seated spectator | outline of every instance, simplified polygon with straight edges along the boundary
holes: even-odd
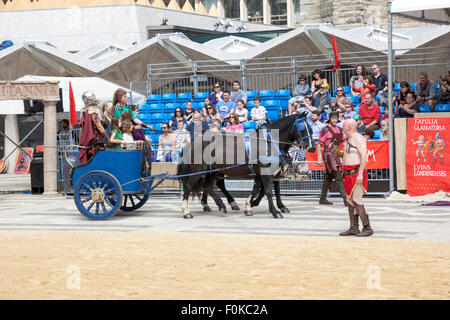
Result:
[[[130,119],[124,119],[122,123],[122,139],[126,144],[127,149],[134,149],[137,147],[141,148],[143,144],[143,141],[139,140],[135,140],[133,136],[133,124]]]
[[[307,94],[309,93],[310,89],[309,85],[307,83],[307,77],[304,75],[300,75],[299,80],[298,78],[298,83],[295,87],[292,95],[293,97],[289,100],[288,105],[288,110],[289,114],[292,114],[292,105],[297,101],[302,101]]]
[[[363,85],[363,77],[366,76],[366,72],[364,66],[360,65],[357,65],[355,69],[355,75],[351,78],[349,86],[350,86],[352,96],[361,96],[360,92],[353,91],[352,86],[353,86],[356,88],[362,87]]]
[[[314,107],[316,107],[319,111],[323,111],[323,108],[325,104],[331,104],[332,100],[328,92],[329,87],[328,83],[323,83],[320,87],[320,92],[318,93],[314,96]]]
[[[417,96],[417,102],[419,105],[426,104],[430,105],[431,112],[434,112],[434,109],[437,103],[436,88],[435,83],[428,79],[427,73],[423,72],[420,72],[419,80],[416,84],[415,89],[415,93]]]
[[[366,127],[363,131],[363,133],[362,134],[365,139],[368,140],[372,139],[374,136],[374,132],[373,128],[369,127]]]
[[[344,119],[354,118],[357,113],[353,110],[354,106],[353,102],[351,101],[347,101],[349,102],[345,104],[345,106]]]
[[[209,97],[211,101],[214,105],[215,106],[219,101],[223,101],[223,93],[221,89],[221,86],[219,82],[216,82],[214,86],[214,91]]]
[[[200,112],[195,112],[193,116],[193,122],[189,124],[188,129],[187,129],[190,133],[191,135],[190,138],[192,142],[196,137],[203,135],[203,133],[209,129],[207,123],[202,121],[202,118]]]
[[[174,112],[174,116],[170,118],[169,122],[169,126],[172,131],[175,131],[178,127],[177,123],[180,120],[184,121],[185,123],[187,122],[185,118],[184,117],[184,112],[181,107],[177,107]]]
[[[357,123],[357,132],[362,135],[364,131],[365,127],[366,128],[360,116],[357,114],[354,118]]]
[[[239,100],[237,103],[235,113],[236,114],[238,115],[240,123],[248,121],[248,110],[246,104],[244,100]]]
[[[221,122],[219,120],[215,119],[214,119],[212,123],[212,127],[208,130],[211,132],[223,132],[226,131],[222,128],[221,127]]]
[[[321,114],[321,119],[320,119],[323,123],[327,123],[328,119],[328,115],[332,112],[332,109],[330,104],[325,104],[323,108],[323,112]]]
[[[212,101],[210,97],[206,97],[204,100],[204,105],[202,109],[201,108],[200,112],[203,119],[207,114],[207,110],[206,107],[211,104],[212,104]]]
[[[126,147],[126,143],[123,140],[122,126],[122,122],[121,118],[117,117],[113,117],[111,121],[111,132],[110,143],[112,143],[114,149],[121,149],[122,147]]]
[[[322,84],[328,84],[328,83],[323,72],[321,70],[317,69],[313,71],[312,76],[313,80],[311,84],[311,92],[312,96],[317,96],[315,95],[319,94]]]
[[[188,123],[192,122],[193,109],[192,108],[192,101],[187,101],[186,104],[186,112],[184,113],[184,117],[186,121],[186,124],[190,124]]]
[[[450,103],[450,71],[447,71],[445,80],[441,77],[440,76],[439,83],[439,88],[440,102],[443,103]]]
[[[174,152],[176,144],[176,136],[172,133],[170,128],[169,123],[164,123],[161,127],[164,133],[159,137],[159,145],[158,152],[157,161],[170,162],[174,161],[175,157],[174,156]]]
[[[366,128],[372,128],[372,130],[379,130],[379,123],[381,116],[381,110],[379,106],[374,103],[374,98],[373,93],[369,92],[365,94],[365,104],[361,105],[358,112]]]
[[[341,128],[343,128],[343,124],[345,119],[344,118],[344,112],[339,109],[338,110],[338,123],[336,125]]]
[[[183,120],[179,120],[178,123],[178,128],[172,133],[175,135],[176,139],[175,151],[174,154],[176,159],[174,160],[178,161],[181,151],[184,147],[186,144],[190,142],[190,135],[188,131],[186,129],[186,125]]]
[[[342,88],[341,86],[336,88],[336,98],[332,101],[331,105],[333,109],[334,110],[340,109],[340,111],[345,112],[345,104],[346,104],[350,101],[345,95],[345,93],[343,87]]]
[[[420,112],[420,107],[417,103],[417,97],[415,93],[413,92],[409,92],[406,96],[406,103],[404,104],[400,104],[395,110],[395,115],[396,115],[402,118],[409,118],[414,117],[414,113],[419,112]]]
[[[223,94],[223,100],[218,102],[216,105],[216,109],[220,114],[222,121],[225,125],[227,123],[229,118],[232,116],[235,111],[236,107],[236,104],[230,100],[230,92],[228,91],[224,91]]]
[[[376,64],[375,63],[372,67],[372,74],[371,79],[372,83],[376,86],[376,92],[375,94],[377,98],[380,105],[383,106],[387,106],[388,102],[387,100],[388,98],[388,77],[380,72],[380,67]]]
[[[381,127],[382,133],[380,135],[379,140],[382,141],[388,141],[389,139],[389,125],[388,119],[385,119],[381,121]]]
[[[252,121],[256,121],[257,125],[260,126],[266,122],[266,110],[264,106],[261,106],[261,98],[259,97],[255,97],[254,99],[254,103],[255,105],[253,109],[252,107],[251,113],[251,117]]]
[[[220,113],[218,112],[213,104],[210,104],[210,105],[206,107],[207,114],[203,117],[205,123],[208,125],[208,129],[210,129],[212,126],[212,121],[216,119],[222,122],[222,119]]]
[[[225,129],[226,133],[227,132],[244,133],[244,129],[242,124],[239,123],[239,118],[237,114],[233,114],[229,119],[229,124]]]
[[[326,125],[320,121],[321,113],[321,112],[317,110],[313,110],[315,111],[312,111],[311,120],[310,124],[312,132],[312,137],[313,139],[317,139],[320,137],[320,133],[321,131]]]
[[[303,103],[299,101],[294,102],[294,109],[292,113],[293,114],[301,114],[305,112],[306,112],[307,116],[306,117],[308,123],[312,122],[311,121],[312,111],[316,110],[316,109],[312,104],[312,97],[308,96],[304,98]]]
[[[367,92],[370,92],[374,94],[375,96],[376,91],[376,87],[373,83],[372,85],[372,78],[369,76],[364,76],[363,80],[363,84],[360,88],[352,87],[352,91],[359,92],[363,98]]]
[[[413,91],[410,87],[409,83],[405,81],[400,82],[400,84],[401,89],[398,94],[398,95],[393,97],[393,106],[394,104],[397,108],[399,105],[400,104],[405,104],[406,102],[406,96],[408,92]]]
[[[235,80],[234,82],[233,80],[233,90],[231,93],[230,100],[236,104],[237,104],[239,100],[243,100],[245,104],[247,101],[247,95],[245,91],[241,90],[241,86],[239,82],[240,81]]]

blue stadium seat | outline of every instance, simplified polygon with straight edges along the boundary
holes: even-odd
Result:
[[[140,120],[144,122],[148,121],[149,115],[145,113],[139,113],[137,117]]]
[[[384,106],[380,106],[381,114],[382,115],[386,114],[385,113],[385,107]]]
[[[374,130],[374,138],[373,136],[372,140],[379,140],[380,136],[382,132],[382,130],[380,129],[378,130]]]
[[[172,111],[173,112],[178,106],[179,108],[179,104],[177,103],[166,103],[165,106],[165,110],[166,112],[170,111],[168,112]]]
[[[253,101],[253,100],[257,95],[258,97],[258,92],[256,91],[246,91],[247,97],[247,102],[249,101]]]
[[[437,112],[450,112],[450,104],[440,104],[436,105],[436,106],[434,111]]]
[[[290,99],[290,90],[288,89],[280,89],[282,90],[277,90],[275,94],[275,97],[280,99],[281,98],[285,98]]]
[[[157,94],[152,94],[147,97],[147,104],[150,104],[157,103],[161,102],[161,95]]]
[[[149,113],[162,112],[164,108],[164,104],[160,103],[156,103],[148,106],[147,111]]]
[[[192,94],[187,92],[185,93],[179,93],[176,100],[180,103],[181,102],[185,103],[187,101],[192,101]]]
[[[344,86],[343,89],[344,89],[344,93],[347,95],[351,95],[351,90],[350,86]]]
[[[148,112],[148,105],[146,104],[142,104],[144,105],[139,106],[138,111],[140,114],[144,114]]]
[[[412,90],[415,90],[416,83],[412,83],[410,87]]]
[[[247,101],[247,109],[249,110],[249,114],[252,107],[253,108],[255,105],[253,101]]]
[[[274,121],[279,119],[279,111],[273,110],[268,110],[267,113],[266,118],[270,120],[270,121]]]
[[[154,114],[150,114],[150,122],[164,122],[166,119],[165,115],[162,113],[152,113]]]
[[[273,100],[275,95],[274,92],[274,90],[263,90],[259,92],[259,96],[261,99],[262,100]]]
[[[194,96],[193,101],[196,102],[204,102],[204,99],[209,96],[209,93],[207,92],[197,92]]]
[[[400,84],[401,83],[395,83],[394,86],[393,90],[398,93],[401,89]]]
[[[160,130],[162,125],[162,123],[154,123],[150,125],[154,128],[152,129],[155,129]],[[155,134],[155,135],[159,135],[156,131]]]
[[[161,103],[162,102],[167,104],[168,103],[175,103],[176,101],[176,95],[175,93],[171,93],[169,94],[164,94],[161,99]]]
[[[426,104],[427,105],[420,105],[420,112],[431,112],[431,108],[430,105]]]
[[[350,95],[349,100],[351,100],[354,104],[355,105],[360,103],[360,99],[359,96],[351,96]]]
[[[247,121],[242,123],[244,130],[245,131],[251,129],[257,129],[257,125],[255,121]]]
[[[274,110],[279,111],[280,107],[280,101],[278,100],[266,100],[261,104],[268,110]]]
[[[196,108],[200,110],[203,109],[204,105],[204,101],[200,101],[202,102],[198,102],[195,104],[194,102],[193,106],[194,110]]]

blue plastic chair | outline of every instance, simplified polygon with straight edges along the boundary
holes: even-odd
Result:
[[[150,104],[157,103],[161,102],[161,95],[159,94],[152,94],[147,97],[147,104]]]
[[[179,93],[177,97],[176,101],[180,103],[181,102],[192,101],[192,94],[187,92],[185,93]]]
[[[166,103],[165,106],[165,111],[168,112],[172,112],[178,107],[179,107],[181,106],[177,103]]]
[[[430,105],[426,104],[427,105],[420,105],[420,112],[431,112],[431,108]]]
[[[253,108],[255,106],[254,101],[247,101],[247,108],[249,111],[250,114],[251,108]]]
[[[279,119],[279,111],[271,110],[267,111],[267,113],[266,118],[270,120],[271,121],[275,121]]]
[[[144,113],[139,113],[137,117],[140,120],[144,122],[146,122],[148,120],[149,116],[148,114]]]
[[[394,86],[393,90],[397,93],[401,90],[401,88],[400,83],[395,83]]]
[[[146,104],[142,104],[144,105],[139,106],[138,110],[139,114],[144,114],[148,112],[148,107],[150,107]]]
[[[244,130],[245,131],[252,129],[255,130],[257,129],[257,125],[255,121],[247,121],[242,123]]]
[[[384,106],[380,106],[381,115],[384,115],[385,113],[385,107]]]
[[[274,90],[263,90],[259,92],[259,96],[261,99],[262,100],[273,100],[275,95],[274,92]]]
[[[149,113],[155,113],[162,112],[164,109],[164,104],[160,103],[156,103],[148,106],[147,111]]]
[[[351,90],[350,86],[344,86],[343,89],[344,89],[344,93],[347,95],[351,95]]]
[[[166,120],[166,118],[164,114],[162,113],[152,113],[154,114],[150,114],[150,122],[162,122]]]
[[[176,95],[175,93],[172,93],[168,94],[164,94],[161,99],[161,102],[166,104],[169,103],[175,103],[176,101]]]
[[[360,103],[360,97],[358,96],[350,96],[349,98],[354,104],[355,105]]]
[[[194,96],[193,101],[196,102],[204,102],[204,99],[209,96],[209,93],[207,92],[197,92]]]
[[[281,105],[279,100],[265,100],[263,104],[264,107],[268,110],[275,110],[279,111]]]
[[[450,112],[450,104],[440,104],[436,105],[436,106],[434,111],[437,112]]]
[[[374,137],[370,140],[379,140],[380,138],[380,134],[381,136],[382,130],[380,129],[378,130],[374,130]]]
[[[247,97],[247,102],[254,99],[254,98],[258,96],[258,92],[256,91],[246,91]]]
[[[290,90],[288,89],[279,89],[281,90],[277,90],[275,94],[275,98],[281,99],[279,98],[285,98],[290,99]]]

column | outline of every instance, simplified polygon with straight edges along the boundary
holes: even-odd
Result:
[[[56,101],[44,101],[44,195],[57,195],[57,126]]]
[[[295,26],[295,9],[294,0],[286,0],[287,16],[287,27],[290,28],[294,28]]]
[[[248,0],[240,0],[240,20],[243,21],[248,21]]]
[[[271,24],[271,0],[263,0],[263,14],[264,18],[263,23],[266,24]]]
[[[18,144],[20,141],[18,126],[17,120],[17,116],[12,114],[8,114],[5,118],[5,134],[16,143]],[[11,174],[14,173],[15,162],[18,149],[7,159],[8,168],[7,173]],[[5,157],[11,153],[16,147],[10,140],[5,137],[4,140],[4,155]]]
[[[218,0],[217,3],[217,8],[219,13],[219,17],[224,18],[225,18],[225,13],[224,0]]]

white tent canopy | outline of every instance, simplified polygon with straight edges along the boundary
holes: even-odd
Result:
[[[429,0],[425,1],[421,0],[394,0],[392,3],[392,8],[390,12],[427,22],[437,23],[450,24],[450,0]]]
[[[59,81],[59,86],[62,90],[63,100],[63,106],[64,112],[70,112],[69,87],[69,82],[71,82],[75,100],[76,110],[79,111],[85,106],[82,100],[82,94],[87,91],[92,91],[100,102],[112,102],[114,92],[119,88],[121,88],[127,91],[129,90],[112,82],[96,77],[59,77],[39,76],[27,75],[16,80],[18,81]],[[24,114],[24,107],[23,100],[10,100],[5,101],[0,101],[0,114]],[[145,103],[146,96],[138,93],[134,92],[132,94],[134,104],[140,104]]]

